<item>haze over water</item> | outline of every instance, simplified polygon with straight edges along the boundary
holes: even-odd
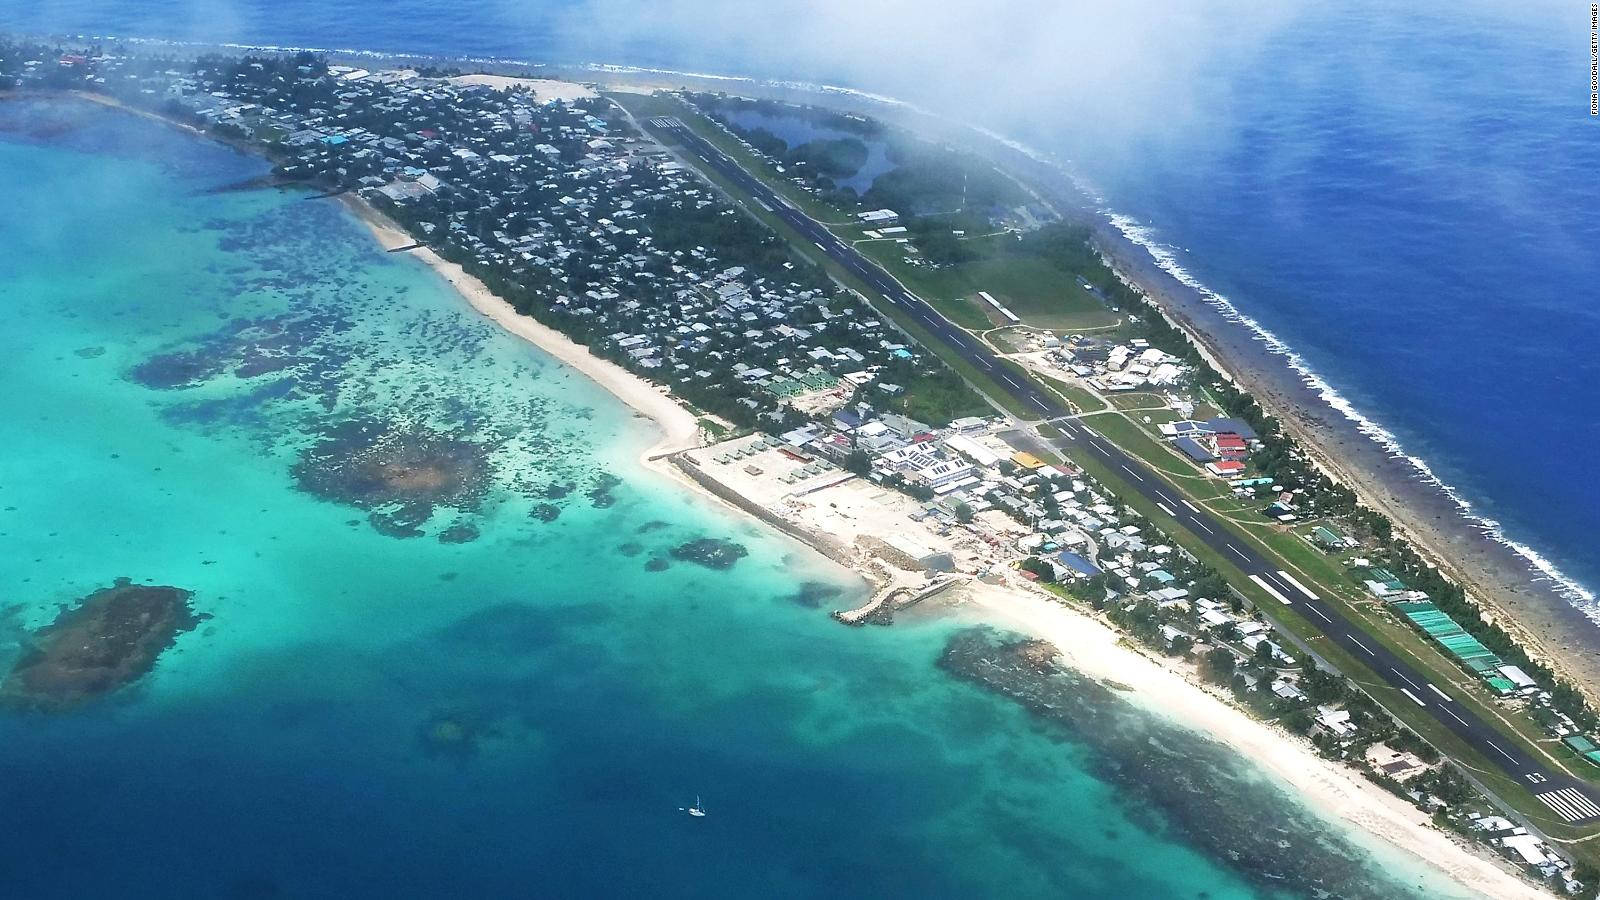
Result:
[[[836,626],[823,609],[859,596],[854,579],[796,544],[713,507],[632,465],[653,432],[598,388],[470,313],[444,282],[411,258],[385,254],[340,207],[287,191],[215,191],[262,173],[264,163],[115,112],[29,101],[0,104],[0,169],[10,176],[0,276],[0,667],[20,653],[22,633],[116,576],[189,589],[207,622],[179,639],[148,678],[107,702],[57,715],[0,713],[0,797],[10,826],[0,851],[0,880],[14,897],[590,896],[623,893],[663,896],[1263,896],[1260,877],[1198,850],[1207,831],[1277,829],[1296,842],[1293,862],[1339,875],[1351,896],[1446,895],[1430,876],[1315,819],[1242,761],[1086,684],[1074,725],[1036,721],[1015,704],[944,676],[933,664],[958,623],[933,620],[862,632]],[[481,502],[437,511],[417,538],[381,534],[359,509],[300,491],[292,473],[304,450],[356,419],[486,446],[489,480]],[[733,538],[751,552],[728,572],[668,558],[669,548],[698,537]],[[572,486],[552,523],[528,515],[555,484]],[[466,524],[478,538],[450,545],[436,536]],[[712,814],[700,821],[680,812],[698,794]]]

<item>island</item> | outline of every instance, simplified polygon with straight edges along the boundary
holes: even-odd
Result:
[[[1206,342],[1109,252],[1095,229],[1000,165],[968,150],[852,113],[696,91],[610,91],[431,66],[355,66],[310,53],[203,54],[184,62],[122,50],[64,54],[42,44],[0,44],[0,89],[71,92],[197,129],[273,160],[275,181],[349,204],[389,249],[434,265],[478,310],[585,371],[681,438],[646,461],[857,569],[875,586],[870,621],[947,593],[1038,639],[953,637],[945,667],[1039,711],[1068,682],[1056,655],[1096,629],[1115,627],[1121,668],[1151,665],[1186,680],[1185,703],[1218,712],[1213,721],[1271,723],[1284,774],[1354,770],[1367,780],[1341,796],[1366,816],[1401,796],[1409,814],[1486,845],[1529,877],[1577,891],[1599,884],[1600,720],[1573,661],[1554,656],[1300,438],[1290,414],[1250,393]],[[294,471],[304,490],[366,510],[384,533],[414,537],[439,505],[470,513],[482,498],[482,453],[468,441],[355,422],[308,449]],[[740,545],[705,537],[648,559],[651,572],[678,560],[726,570],[745,554]],[[181,355],[156,360],[136,374],[151,390],[182,390],[209,365]],[[528,515],[551,524],[571,486],[549,486]],[[443,745],[459,743],[459,722],[437,721],[426,732]],[[610,506],[615,475],[584,492],[594,508]],[[1419,857],[1432,851],[1413,818],[1402,829]]]

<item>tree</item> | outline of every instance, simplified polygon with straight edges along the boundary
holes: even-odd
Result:
[[[1041,582],[1051,583],[1055,581],[1054,569],[1049,563],[1035,556],[1030,556],[1022,561],[1019,565],[1020,569],[1035,574]]]
[[[960,523],[965,524],[970,523],[973,519],[975,514],[971,506],[964,501],[957,501],[954,508],[954,513],[956,520]]]
[[[1223,647],[1212,647],[1203,658],[1201,667],[1202,675],[1208,680],[1216,683],[1225,684],[1230,682],[1234,674],[1236,662],[1232,652]]]

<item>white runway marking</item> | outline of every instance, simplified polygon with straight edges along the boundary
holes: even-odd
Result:
[[[1321,599],[1291,575],[1285,571],[1280,569],[1277,573],[1280,576],[1289,584],[1298,590],[1309,599],[1315,600]]]
[[[1600,807],[1576,790],[1569,788],[1537,794],[1538,799],[1558,814],[1564,821],[1573,822],[1588,818],[1600,817]]]
[[[1259,586],[1280,602],[1286,605],[1290,605],[1292,601],[1269,584],[1260,575],[1250,575],[1249,578]]]

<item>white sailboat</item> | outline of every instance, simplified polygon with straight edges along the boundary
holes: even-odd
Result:
[[[697,795],[695,804],[689,808],[679,808],[687,812],[690,816],[697,817],[705,817],[707,814],[699,795]]]

